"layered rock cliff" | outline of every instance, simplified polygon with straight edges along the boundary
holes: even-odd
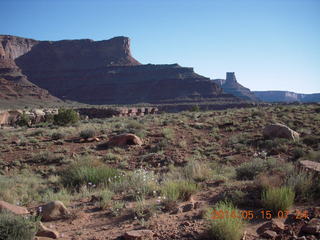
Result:
[[[40,88],[34,84],[28,81],[27,77],[22,73],[20,68],[16,65],[15,60],[21,56],[29,52],[38,42],[34,40],[11,36],[0,36],[0,100],[2,104],[5,103],[9,105],[13,102],[25,102],[26,104],[31,101],[46,102],[59,102],[59,100],[48,93],[48,91]]]
[[[129,104],[145,102],[152,103],[159,103],[184,99],[188,100],[192,99],[203,100],[224,96],[220,87],[209,79],[194,73],[193,69],[182,67],[177,64],[163,65],[141,64],[131,56],[129,39],[125,37],[116,37],[109,40],[95,41],[87,39],[79,40],[43,41],[7,36],[1,36],[0,42],[2,46],[0,68],[5,69],[6,73],[1,76],[8,80],[31,82],[36,85],[47,90],[56,97],[92,104]],[[232,95],[227,98],[233,99]],[[13,78],[19,75],[17,79]]]
[[[226,75],[226,79],[214,79],[213,82],[214,82],[220,86],[221,86],[224,92],[231,94],[245,100],[254,101],[259,101],[257,97],[249,90],[251,89],[246,88],[237,82],[237,80],[234,72],[227,72]]]

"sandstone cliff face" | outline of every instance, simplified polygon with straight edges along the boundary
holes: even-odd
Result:
[[[40,88],[28,81],[27,77],[22,73],[20,68],[16,65],[15,60],[21,56],[29,52],[34,46],[38,44],[38,41],[12,36],[0,36],[0,97],[1,105],[5,104],[9,105],[14,102],[25,102],[26,104],[31,101],[46,102],[58,102],[59,100],[48,93],[48,91]]]
[[[87,39],[79,40],[45,41],[39,41],[14,37],[2,36],[0,41],[3,63],[0,62],[0,75],[5,79],[26,84],[32,83],[47,90],[56,97],[92,104],[128,104],[145,102],[158,103],[178,99],[201,99],[216,98],[220,96],[222,92],[221,88],[209,79],[194,73],[193,69],[182,67],[176,64],[164,65],[141,64],[131,56],[129,39],[125,37],[118,37],[102,41],[95,41]]]

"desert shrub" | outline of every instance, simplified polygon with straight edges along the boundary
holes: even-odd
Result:
[[[193,194],[197,191],[198,187],[195,183],[189,181],[183,180],[176,180],[174,181],[169,181],[165,182],[161,189],[161,191],[163,195],[167,200],[171,201],[184,200],[188,200],[191,196]]]
[[[287,139],[280,138],[276,138],[272,140],[263,140],[258,142],[258,146],[263,149],[265,149],[271,154],[277,154],[282,152],[286,152],[288,149],[289,140]]]
[[[237,179],[242,180],[250,180],[254,179],[254,177],[263,172],[275,173],[275,172],[279,174],[288,175],[292,173],[294,169],[292,164],[281,161],[274,158],[268,158],[265,160],[260,158],[256,158],[251,161],[242,164],[237,168],[236,169],[236,175]]]
[[[304,200],[310,197],[313,187],[314,182],[313,180],[313,176],[310,174],[303,172],[298,172],[288,177],[286,181],[286,185],[290,187],[294,190],[296,194],[296,198],[299,200]]]
[[[200,110],[200,109],[199,105],[193,105],[190,109],[191,112],[199,112]]]
[[[114,193],[107,189],[104,190],[99,193],[100,200],[99,203],[99,207],[104,210],[110,207],[111,207],[112,203],[112,198],[114,194]]]
[[[45,203],[58,200],[63,202],[66,205],[68,205],[70,202],[72,198],[72,196],[70,192],[66,189],[62,188],[61,190],[55,191],[53,189],[49,189],[45,191],[45,192],[41,194],[42,196],[42,197],[41,201]]]
[[[84,129],[86,130],[82,130],[79,134],[80,137],[85,139],[92,138],[96,135],[96,131],[93,129]]]
[[[1,212],[0,215],[0,239],[5,240],[33,240],[34,237],[37,230],[37,226],[38,224],[37,219],[36,219],[32,217],[24,217],[5,212]]]
[[[6,201],[12,203],[22,205],[34,202],[35,201],[41,201],[41,194],[46,188],[43,181],[39,176],[35,175],[30,172],[25,170],[25,171],[16,174],[11,176],[6,176],[0,175],[0,200]]]
[[[77,112],[75,110],[71,109],[66,109],[60,108],[57,115],[54,115],[54,124],[63,126],[71,124],[73,124],[79,121],[79,116]]]
[[[229,214],[234,213],[238,215],[239,215],[239,211],[232,203],[226,202],[219,202],[214,208],[209,210],[206,217],[209,224],[209,234],[212,239],[225,240],[240,240],[243,234],[244,228],[244,223],[242,219],[240,218],[233,217],[229,216],[226,216],[220,219],[212,219],[212,217],[216,215],[212,214],[216,211],[226,213],[228,212]]]
[[[292,150],[293,160],[296,160],[304,156],[305,152],[304,152],[303,148],[299,147],[296,147]]]
[[[303,143],[307,144],[305,145],[311,145],[309,146],[315,145],[319,143],[320,143],[320,137],[315,135],[307,135],[309,136],[305,136],[303,139]]]
[[[134,217],[140,220],[147,220],[155,214],[156,210],[157,210],[155,205],[153,204],[148,204],[145,200],[144,198],[140,198],[139,200],[138,198],[136,205],[133,210]]]
[[[122,201],[114,201],[110,207],[111,215],[114,216],[119,216],[124,208],[125,207],[125,203]]]
[[[245,198],[247,194],[243,191],[239,189],[234,189],[232,190],[226,191],[223,193],[223,197],[224,201],[229,202],[237,206],[241,205],[247,202],[246,198]]]
[[[172,140],[174,137],[174,133],[173,129],[169,128],[164,128],[162,131],[162,133],[165,139],[170,140]]]
[[[169,141],[166,139],[162,139],[158,144],[153,147],[152,147],[150,151],[154,153],[155,153],[166,150],[169,146]]]
[[[241,164],[237,169],[236,167],[236,175],[237,179],[242,180],[251,180],[257,175],[261,172],[265,170],[266,168],[265,164],[263,159],[257,158],[256,158],[251,161]]]
[[[60,163],[64,158],[65,157],[61,154],[58,154],[52,153],[48,151],[44,151],[44,152],[37,153],[33,155],[32,156],[30,160],[31,161],[37,163]]]
[[[64,186],[71,187],[79,187],[83,185],[90,184],[98,185],[101,184],[105,184],[112,179],[116,180],[120,173],[115,169],[111,168],[103,164],[98,161],[93,160],[84,158],[72,164],[66,169],[61,173],[61,179]]]
[[[111,152],[108,152],[103,158],[104,161],[107,162],[120,162],[123,158],[120,154],[116,154]]]
[[[51,136],[52,139],[55,140],[63,139],[65,136],[65,134],[61,132],[53,132]]]
[[[311,151],[304,157],[307,159],[313,161],[320,162],[320,151]]]
[[[295,197],[295,193],[292,189],[291,187],[283,186],[284,187],[274,188],[270,188],[262,192],[262,194],[261,198],[264,208],[272,211],[276,213],[281,210],[281,211],[285,211],[293,205]]]
[[[24,112],[20,117],[16,123],[18,126],[29,126],[30,122],[30,119]]]
[[[210,179],[213,175],[213,173],[209,166],[205,163],[198,161],[190,160],[188,163],[185,167],[183,167],[182,171],[186,179],[198,181],[204,181]]]
[[[110,183],[110,189],[117,193],[126,192],[127,197],[132,197],[136,199],[138,198],[145,197],[145,196],[153,194],[154,192],[158,190],[158,186],[157,179],[154,173],[153,172],[142,169],[137,169],[132,172],[128,172],[117,181],[113,182]]]

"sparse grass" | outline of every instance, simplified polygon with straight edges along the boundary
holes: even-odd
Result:
[[[106,209],[111,207],[112,205],[112,198],[114,194],[115,193],[111,192],[109,189],[105,189],[99,193],[99,197],[101,198],[99,202],[99,206],[100,208],[105,210]]]
[[[163,196],[165,196],[168,201],[174,201],[181,200],[186,201],[186,200],[190,199],[191,195],[195,193],[198,189],[198,185],[194,183],[186,180],[176,180],[174,181],[169,181],[165,182],[161,189]]]
[[[213,172],[208,165],[208,164],[203,162],[191,160],[192,161],[188,161],[188,163],[182,170],[183,173],[185,178],[188,179],[198,181],[203,181],[208,180],[213,177]]]
[[[83,185],[90,184],[98,185],[103,184],[107,184],[111,179],[116,180],[120,173],[115,169],[109,167],[96,160],[88,159],[89,158],[84,158],[72,164],[65,170],[61,173],[61,177],[63,185],[69,187],[79,187]]]
[[[51,134],[51,138],[54,140],[57,140],[65,138],[65,134],[61,132],[54,132]]]
[[[281,211],[285,211],[287,210],[293,205],[295,197],[295,193],[292,189],[291,187],[283,186],[284,187],[274,188],[270,188],[262,192],[261,200],[265,209],[270,210],[276,213],[281,210]]]
[[[63,161],[64,157],[62,154],[57,154],[47,151],[43,151],[45,152],[40,152],[33,155],[30,160],[31,162],[38,163],[46,164],[59,163]]]
[[[80,137],[86,139],[95,137],[96,133],[96,130],[94,129],[84,129],[86,130],[82,130],[79,134]]]
[[[141,220],[143,219],[145,221],[150,219],[155,213],[157,209],[156,210],[156,205],[151,203],[151,204],[146,202],[144,198],[139,198],[136,203],[136,205],[133,210],[134,216],[137,219]]]
[[[226,216],[219,219],[212,219],[216,216],[215,211],[232,214],[233,213],[239,215],[239,210],[233,206],[233,204],[226,202],[219,202],[215,207],[209,210],[206,216],[208,223],[208,228],[209,234],[212,239],[223,240],[240,240],[243,234],[244,228],[244,223],[241,218],[231,217],[231,215]]]
[[[0,239],[3,240],[33,240],[34,237],[36,232],[37,232],[38,220],[33,217],[25,217],[4,212],[0,212]]]

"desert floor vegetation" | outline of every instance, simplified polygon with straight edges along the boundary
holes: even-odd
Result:
[[[240,240],[247,228],[255,224],[254,220],[227,218],[213,220],[203,211],[257,211],[263,209],[273,211],[294,211],[298,205],[300,209],[309,209],[319,205],[320,190],[319,175],[305,171],[300,166],[300,160],[320,161],[320,114],[318,105],[272,105],[265,107],[234,109],[219,111],[202,111],[196,107],[189,111],[177,113],[167,113],[137,117],[80,120],[73,111],[61,110],[59,115],[48,124],[34,126],[0,129],[0,200],[32,209],[44,203],[56,200],[62,201],[74,214],[72,220],[72,231],[65,220],[58,220],[54,223],[60,233],[64,234],[65,239],[90,239],[101,236],[101,232],[113,238],[121,236],[124,232],[135,229],[148,229],[156,233],[158,239],[223,239]],[[15,234],[17,240],[34,233],[35,220],[28,220],[0,213],[0,234]],[[262,129],[268,123],[282,123],[300,133],[300,141],[295,141],[280,138],[267,139],[262,136]],[[109,146],[105,145],[111,137],[125,133],[133,133],[142,139],[143,145]],[[23,231],[16,226],[32,226]],[[122,227],[115,230],[115,224]],[[10,225],[10,231],[4,230]]]

